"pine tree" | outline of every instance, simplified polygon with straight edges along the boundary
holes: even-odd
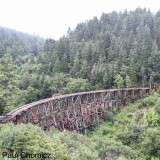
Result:
[[[18,81],[16,73],[16,66],[13,61],[12,57],[8,54],[5,54],[0,60],[0,114],[4,113],[2,112],[7,112],[11,110],[15,107],[18,107],[18,105],[22,104],[24,100],[22,97],[22,92],[18,87],[19,82]]]
[[[124,81],[121,75],[119,73],[116,77],[115,81],[117,85],[117,88],[123,88]]]
[[[132,87],[132,82],[129,76],[127,74],[125,79],[126,83],[126,88],[128,88]]]

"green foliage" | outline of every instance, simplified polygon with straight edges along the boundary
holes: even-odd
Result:
[[[27,91],[28,93],[27,101],[30,102],[32,102],[38,100],[38,97],[37,97],[39,93],[39,90],[34,88],[30,86],[29,86]]]
[[[119,73],[116,77],[115,81],[117,85],[117,88],[123,88],[123,83],[124,83],[123,79]]]
[[[1,155],[3,151],[10,153],[20,153],[24,151],[26,153],[52,153],[52,159],[67,160],[77,160],[75,159],[86,160],[90,159],[97,160],[102,160],[106,159],[111,160],[142,159],[151,160],[149,159],[157,160],[160,156],[159,150],[160,142],[160,131],[157,125],[158,124],[157,117],[155,122],[155,115],[159,115],[156,109],[153,108],[153,106],[148,106],[149,110],[145,106],[138,110],[137,108],[139,103],[143,104],[140,100],[127,107],[122,109],[121,112],[115,112],[114,114],[111,112],[107,112],[106,116],[107,120],[99,127],[97,127],[93,133],[88,134],[88,136],[79,134],[74,132],[69,132],[67,131],[61,132],[55,129],[51,129],[50,131],[46,132],[42,131],[39,127],[29,124],[25,124],[15,125],[11,123],[5,124],[0,124],[0,158],[3,159]],[[147,101],[151,100],[158,98],[158,94],[153,94],[142,100]],[[137,122],[136,118],[140,113],[144,111],[144,108],[147,109],[143,116]],[[133,116],[128,116],[128,114],[133,114]],[[146,120],[149,125],[146,125]],[[158,104],[156,101],[158,109]],[[153,103],[150,104],[154,105]]]
[[[113,112],[105,112],[104,117],[105,121],[108,121],[114,123],[114,116]]]
[[[95,139],[99,137],[103,139],[109,138],[111,140],[116,140],[116,143],[120,141],[124,146],[128,146],[136,153],[137,159],[147,159],[145,160],[154,159],[158,159],[160,158],[159,151],[159,135],[160,131],[159,129],[160,115],[158,111],[159,111],[159,99],[158,94],[154,93],[152,93],[152,94],[145,98],[141,100],[139,100],[125,108],[121,109],[121,111],[116,113],[115,111],[114,116],[114,122],[113,124],[107,121],[103,123],[100,127],[95,128],[95,131],[91,134],[90,135],[91,138],[95,138]],[[125,155],[121,154],[116,159],[129,159],[131,158],[126,158]],[[143,101],[147,102],[148,106],[146,109],[146,103],[141,102]],[[105,148],[100,146],[101,150]],[[101,140],[101,144],[103,145],[104,144]],[[155,109],[155,103],[157,107]],[[138,107],[141,105],[141,108]],[[147,125],[146,123],[147,120]]]
[[[125,80],[126,82],[126,87],[128,88],[132,87],[132,82],[129,76],[127,75]]]
[[[76,133],[71,133],[67,132],[56,134],[58,135],[52,134],[54,132],[52,131],[51,130],[50,134],[54,139],[54,137],[60,140],[62,144],[64,144],[67,148],[69,156],[70,154],[70,159],[73,160],[79,159],[81,160],[85,160],[92,159],[99,160],[98,154],[94,147],[94,143],[90,141],[87,137]]]
[[[44,39],[37,36],[34,36],[24,33],[9,29],[8,28],[0,27],[0,50],[1,58],[4,54],[8,53],[11,54],[18,65],[20,65],[26,62],[27,56],[29,57],[31,54],[32,51],[32,55],[36,55],[38,51],[39,52],[42,52],[43,50],[43,46],[45,42],[45,40]],[[1,43],[4,46],[2,47],[1,48]]]
[[[158,113],[160,114],[160,111],[157,110],[160,109],[160,99],[158,99],[157,101],[156,99],[155,105]]]
[[[137,157],[137,155],[135,151],[134,151],[129,147],[125,146],[121,143],[120,142],[116,142],[113,140],[102,138],[98,138],[94,141],[96,141],[96,145],[95,147],[99,154],[99,157],[102,159],[111,160],[115,160],[123,156],[124,158],[129,159],[136,159]]]
[[[155,110],[153,108],[149,108],[151,109],[148,109],[146,113],[144,115],[144,124],[147,126],[154,127],[152,126],[157,126],[158,125],[159,117]]]
[[[160,130],[155,128],[148,128],[145,133],[144,139],[142,143],[141,144],[141,152],[145,155],[145,159],[155,159],[160,158]]]
[[[117,137],[124,145],[133,146],[137,145],[137,143],[140,143],[143,139],[143,130],[144,130],[142,126],[135,124],[129,124],[129,126],[123,131],[117,135]]]
[[[86,91],[90,90],[90,85],[88,81],[88,80],[80,78],[78,79],[70,78],[68,81],[68,82],[65,87],[62,91],[63,94],[70,93],[74,93],[79,92]]]
[[[8,54],[5,54],[0,60],[0,114],[4,112],[7,112],[13,109],[14,108],[19,106],[19,105],[24,103],[25,99],[25,97],[23,97],[24,91],[22,91],[18,88],[18,84],[19,84],[18,78],[16,74],[16,66],[13,61],[12,57]]]
[[[147,97],[141,101],[141,103],[143,107],[147,107],[154,106],[157,101],[158,101],[158,97],[153,95],[152,95],[148,97]]]
[[[14,153],[16,152],[20,154],[22,152],[33,154],[40,153],[51,153],[52,157],[51,159],[55,159],[54,158],[61,160],[64,159],[64,160],[69,158],[67,154],[68,154],[66,149],[63,144],[62,144],[58,141],[56,139],[52,139],[48,136],[38,127],[34,126],[30,124],[26,125],[18,125],[9,124],[5,125],[1,125],[0,128],[0,144],[1,152]],[[36,160],[37,159],[38,160],[38,158],[34,159]]]
[[[138,8],[135,11],[119,13],[115,12],[103,14],[99,20],[97,17],[83,23],[78,24],[76,28],[72,31],[69,28],[67,36],[62,37],[56,41],[53,39],[45,39],[25,34],[4,28],[0,27],[0,57],[2,57],[8,52],[13,58],[14,64],[18,65],[16,73],[19,80],[16,86],[18,88],[26,92],[19,95],[26,95],[26,101],[27,103],[41,99],[50,97],[53,95],[90,90],[95,90],[111,88],[119,88],[143,86],[149,87],[149,80],[152,75],[153,79],[152,82],[159,81],[160,75],[158,71],[160,67],[159,63],[160,59],[160,38],[158,38],[159,32],[159,12],[153,15],[149,10]],[[9,103],[7,111],[15,106]],[[0,98],[0,103],[4,103],[4,98]],[[13,80],[17,81],[15,76]],[[23,98],[20,98],[22,104]],[[4,112],[2,108],[0,112]]]

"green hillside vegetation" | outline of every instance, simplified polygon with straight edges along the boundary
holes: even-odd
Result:
[[[62,37],[58,40],[50,39],[45,39],[27,34],[0,27],[0,101],[0,114],[4,114],[9,111],[23,104],[35,101],[57,95],[83,91],[103,89],[132,87],[149,86],[149,81],[155,82],[159,82],[160,76],[160,28],[160,11],[154,14],[152,14],[149,10],[138,8],[134,11],[103,13],[99,19],[97,17],[78,24],[74,30],[68,29],[67,36]],[[5,91],[9,84],[10,91]],[[9,60],[10,65],[7,65]],[[24,96],[19,98],[19,95]]]
[[[4,57],[2,56],[6,54],[11,54],[15,61],[18,65],[25,63],[29,58],[40,53],[44,51],[44,46],[43,48],[45,41],[46,40],[38,36],[29,35],[29,34],[21,32],[17,32],[16,30],[7,29],[9,28],[0,27],[0,57]]]
[[[15,125],[10,123],[6,124],[0,125],[0,155],[2,155],[2,152],[15,153],[27,152],[30,153],[52,153],[52,159],[63,160],[89,160],[87,159],[94,160],[136,160],[158,160],[160,157],[160,100],[160,95],[156,93],[152,93],[152,94],[145,98],[127,106],[119,112],[108,113],[108,120],[98,127],[94,128],[94,131],[88,131],[86,135],[79,134],[74,132],[69,132],[67,131],[61,132],[55,129],[51,129],[49,132],[45,132],[38,127],[30,124],[25,124]]]

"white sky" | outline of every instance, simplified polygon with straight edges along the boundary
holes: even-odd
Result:
[[[49,37],[57,39],[67,33],[68,28],[74,29],[78,23],[83,22],[88,19],[90,19],[96,16],[99,18],[103,11],[105,13],[111,12],[114,10],[116,11],[133,10],[138,7],[146,8],[150,8],[151,12],[157,12],[160,8],[160,0],[0,0],[0,26],[6,27],[33,34],[37,34],[44,37]]]

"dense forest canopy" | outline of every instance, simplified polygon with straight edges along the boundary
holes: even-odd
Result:
[[[134,11],[129,11],[119,12],[114,11],[110,13],[103,13],[99,19],[97,17],[78,24],[74,30],[68,29],[67,36],[62,37],[56,41],[53,39],[45,39],[27,34],[4,28],[0,28],[0,90],[0,109],[1,114],[6,112],[25,103],[31,102],[56,95],[82,91],[101,89],[130,87],[143,86],[149,86],[149,81],[159,82],[160,78],[160,11],[154,14],[152,14],[149,10],[138,8]]]

